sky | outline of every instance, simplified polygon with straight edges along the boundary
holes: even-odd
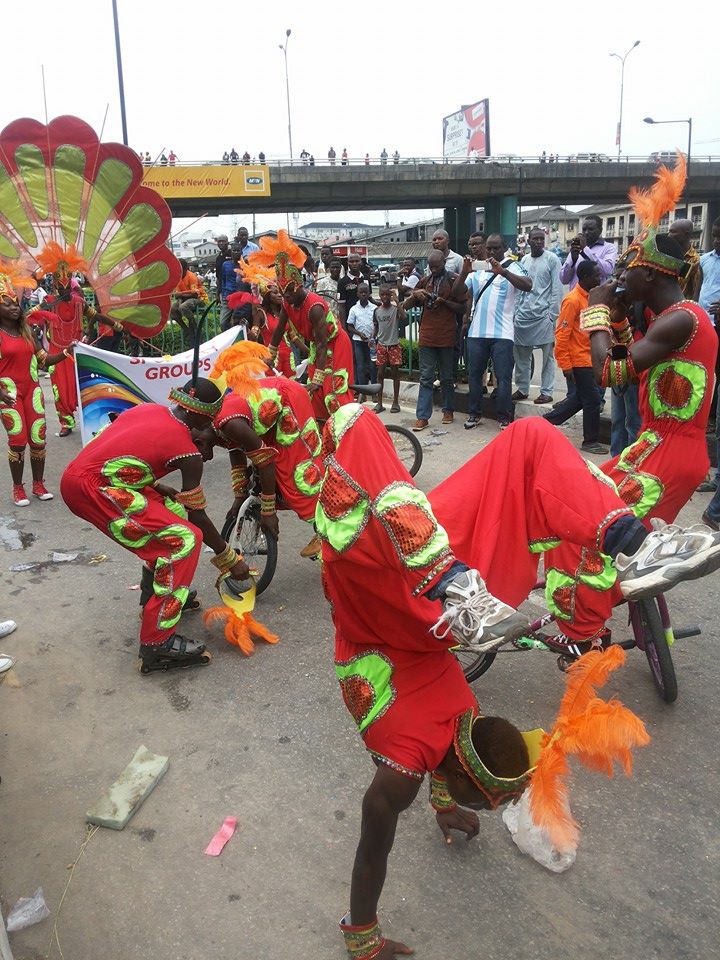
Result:
[[[622,152],[639,157],[687,144],[687,124],[648,126],[641,118],[670,119],[693,117],[693,155],[720,155],[720,116],[710,68],[716,56],[716,34],[693,25],[714,22],[717,8],[712,0],[695,0],[692,19],[667,0],[607,1],[596,9],[549,4],[451,8],[459,13],[454,20],[441,11],[437,21],[419,12],[424,8],[369,0],[348,12],[324,3],[308,7],[280,0],[258,5],[219,0],[117,0],[121,36],[129,144],[156,157],[173,149],[181,161],[215,160],[232,147],[255,155],[263,149],[269,159],[289,156],[284,55],[279,48],[291,28],[287,46],[294,156],[305,150],[324,158],[330,146],[358,158],[396,149],[404,156],[439,157],[442,149],[442,117],[469,103],[489,97],[492,153],[537,156],[544,150],[564,154],[595,151],[616,156],[615,133],[619,110],[621,64],[610,53],[624,54],[639,40],[626,62]],[[20,33],[3,45],[6,92],[0,100],[0,127],[21,116],[45,120],[41,67],[44,63],[48,115],[77,114],[100,132],[107,111],[102,140],[122,140],[111,0],[34,0],[32,16],[46,41],[28,45]],[[383,211],[300,214],[300,222],[338,219],[383,224]],[[689,44],[687,62],[673,40],[672,16]],[[258,230],[284,225],[284,216],[260,215]],[[391,211],[391,222],[416,220],[413,211]],[[229,227],[231,221],[209,218],[198,229]],[[236,222],[250,226],[251,217],[238,217]]]

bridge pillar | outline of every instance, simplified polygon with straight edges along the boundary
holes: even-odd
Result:
[[[518,210],[517,197],[513,196],[488,197],[484,203],[484,227],[486,235],[497,233],[502,235],[507,245],[514,248],[517,236],[517,228]]]
[[[444,228],[449,234],[449,245],[452,250],[464,256],[467,251],[468,240],[471,233],[475,231],[476,213],[476,207],[474,203],[466,203],[453,207],[444,208],[443,219]]]

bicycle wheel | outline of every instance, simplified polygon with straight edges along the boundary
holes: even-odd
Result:
[[[471,683],[485,673],[490,667],[494,661],[497,655],[497,651],[492,651],[485,653],[478,653],[465,648],[459,647],[452,650],[462,668],[467,682]]]
[[[642,633],[646,654],[656,688],[664,701],[670,704],[676,700],[678,693],[676,675],[670,651],[655,598],[636,601],[631,608],[631,619],[635,632],[639,629]]]
[[[397,455],[411,476],[415,476],[422,465],[423,455],[422,447],[416,436],[409,430],[397,424],[385,424],[387,430],[391,437]]]
[[[259,505],[253,503],[244,517],[235,521],[231,519],[226,522],[223,528],[222,535],[232,547],[241,553],[249,567],[258,571],[256,578],[256,595],[262,594],[272,581],[277,565],[278,549],[277,542],[272,536],[266,535],[260,526],[260,514]]]

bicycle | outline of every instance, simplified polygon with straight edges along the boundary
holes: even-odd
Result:
[[[691,627],[681,630],[673,631],[668,608],[664,595],[660,594],[656,597],[628,603],[628,622],[632,629],[633,637],[618,643],[625,650],[637,648],[645,652],[651,671],[654,684],[661,698],[668,703],[674,702],[678,694],[677,680],[670,649],[675,639],[682,639],[702,634],[699,627]],[[490,652],[478,653],[459,647],[452,648],[460,663],[468,683],[476,680],[490,668],[498,653],[509,653],[534,649],[555,653],[559,651],[549,646],[544,635],[538,631],[557,619],[554,614],[549,613],[531,622],[527,631],[518,640],[508,641],[508,649],[504,645]],[[572,658],[560,653],[557,659],[559,668],[564,671],[573,662]],[[544,580],[535,585],[534,590],[544,588]]]
[[[259,476],[256,470],[250,466],[250,479],[247,496],[240,506],[237,516],[228,515],[222,528],[221,535],[232,546],[241,553],[256,577],[256,595],[262,594],[270,584],[275,574],[278,560],[278,544],[274,537],[267,535],[260,525],[260,496],[261,490]],[[395,424],[384,424],[392,439],[396,452],[411,476],[415,476],[422,463],[422,449],[416,437],[407,429]],[[282,501],[282,497],[278,496],[277,510],[287,509]]]

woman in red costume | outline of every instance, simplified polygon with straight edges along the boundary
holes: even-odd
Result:
[[[195,439],[200,447],[222,445],[230,450],[232,485],[235,502],[231,511],[235,516],[247,494],[249,479],[247,464],[248,459],[258,471],[261,485],[261,526],[273,537],[278,538],[279,529],[276,508],[276,488],[280,492],[282,503],[304,521],[313,522],[323,471],[320,455],[321,439],[307,392],[302,385],[282,377],[261,377],[269,360],[269,350],[252,342],[242,342],[220,353],[212,372],[213,380],[223,375],[232,390],[224,396],[221,409],[214,419],[213,430],[205,430]],[[320,548],[319,539],[315,537],[301,552],[303,556],[316,556]]]
[[[329,309],[323,298],[303,288],[302,268],[307,255],[289,239],[286,231],[280,229],[277,239],[261,238],[261,250],[248,255],[250,267],[266,267],[274,265],[277,284],[283,296],[284,303],[278,324],[272,336],[270,347],[274,363],[280,343],[287,330],[290,342],[300,338],[309,351],[308,380],[307,389],[311,396],[316,419],[323,420],[341,406],[353,401],[349,388],[352,365],[352,349],[350,340]]]
[[[562,434],[539,417],[519,420],[426,497],[402,467],[380,419],[357,404],[336,411],[324,428],[323,443],[326,471],[318,501],[315,525],[322,539],[323,581],[335,625],[335,669],[344,700],[377,767],[362,804],[362,828],[352,876],[349,913],[340,924],[351,958],[386,960],[410,949],[384,939],[377,923],[377,907],[400,813],[412,803],[427,772],[432,773],[430,799],[445,837],[454,828],[473,836],[478,832],[477,816],[456,807],[494,808],[520,794],[532,776],[533,791],[543,794],[548,781],[532,774],[546,760],[559,770],[551,736],[541,755],[537,752],[539,733],[523,735],[504,719],[484,718],[450,647],[460,643],[483,649],[479,641],[520,628],[522,620],[512,608],[527,596],[537,577],[538,552],[558,536],[583,548],[601,547],[611,558],[625,551],[661,577],[676,548],[682,549],[684,531],[665,543],[664,559],[657,560],[657,534],[648,533],[612,488],[594,473]],[[609,725],[596,714],[604,743],[594,755],[595,769],[603,769],[597,758],[618,735],[621,750],[649,740],[636,717],[619,717]],[[593,653],[571,670],[601,671],[600,661],[618,666],[624,655],[617,646],[604,653]],[[676,567],[677,580],[693,575],[690,561]],[[632,564],[629,574],[622,571],[623,589],[634,589]],[[540,818],[540,796],[532,797],[531,811]],[[588,713],[580,740],[596,724]],[[720,533],[710,535],[719,553]],[[627,731],[618,733],[627,718]]]
[[[672,524],[708,470],[706,430],[713,392],[717,336],[707,313],[695,302],[684,299],[679,281],[687,267],[680,247],[670,236],[657,234],[657,222],[670,209],[674,209],[685,184],[685,162],[680,154],[675,169],[659,168],[656,185],[647,192],[630,192],[638,218],[645,226],[624,255],[619,280],[611,280],[590,292],[588,308],[581,315],[581,327],[590,334],[593,364],[598,382],[607,387],[639,381],[642,427],[635,443],[601,467],[627,505],[650,528],[650,522]],[[607,620],[620,595],[609,560],[594,549],[580,553],[568,544],[546,554],[547,600],[562,627],[558,649],[576,656],[605,641]],[[633,337],[626,315],[635,303],[645,303],[651,318],[644,335]]]
[[[58,370],[73,363],[65,364],[74,345],[70,342],[64,350],[54,355],[49,355],[37,346],[20,308],[16,287],[35,287],[35,281],[30,277],[21,277],[10,265],[0,263],[0,416],[8,436],[10,469],[13,483],[13,499],[16,506],[24,507],[29,505],[23,482],[25,448],[29,445],[32,475],[32,494],[41,500],[51,500],[54,496],[47,491],[44,482],[46,425],[43,393],[38,381],[37,368],[57,365]]]
[[[228,298],[228,306],[233,308],[249,301],[252,305],[252,322],[248,330],[248,338],[269,347],[274,333],[278,325],[283,305],[283,298],[276,281],[274,269],[254,266],[241,259],[237,271],[245,282],[252,285],[253,294],[241,293],[231,294]],[[287,335],[280,340],[274,364],[276,370],[283,376],[291,379],[295,378],[295,359]],[[297,336],[292,342],[294,350],[299,350],[303,356],[307,356],[307,349]]]
[[[76,282],[71,278],[74,270],[87,270],[87,265],[72,245],[66,251],[56,243],[51,241],[37,257],[43,275],[53,275],[53,292],[46,297],[41,306],[30,311],[33,324],[45,324],[49,346],[53,352],[60,353],[72,343],[81,340],[88,331],[90,322],[96,322],[117,331],[122,330],[122,324],[104,316],[87,304]],[[54,399],[60,425],[59,437],[68,437],[75,427],[75,414],[78,404],[77,390],[74,370],[71,365],[62,365],[50,370]]]

